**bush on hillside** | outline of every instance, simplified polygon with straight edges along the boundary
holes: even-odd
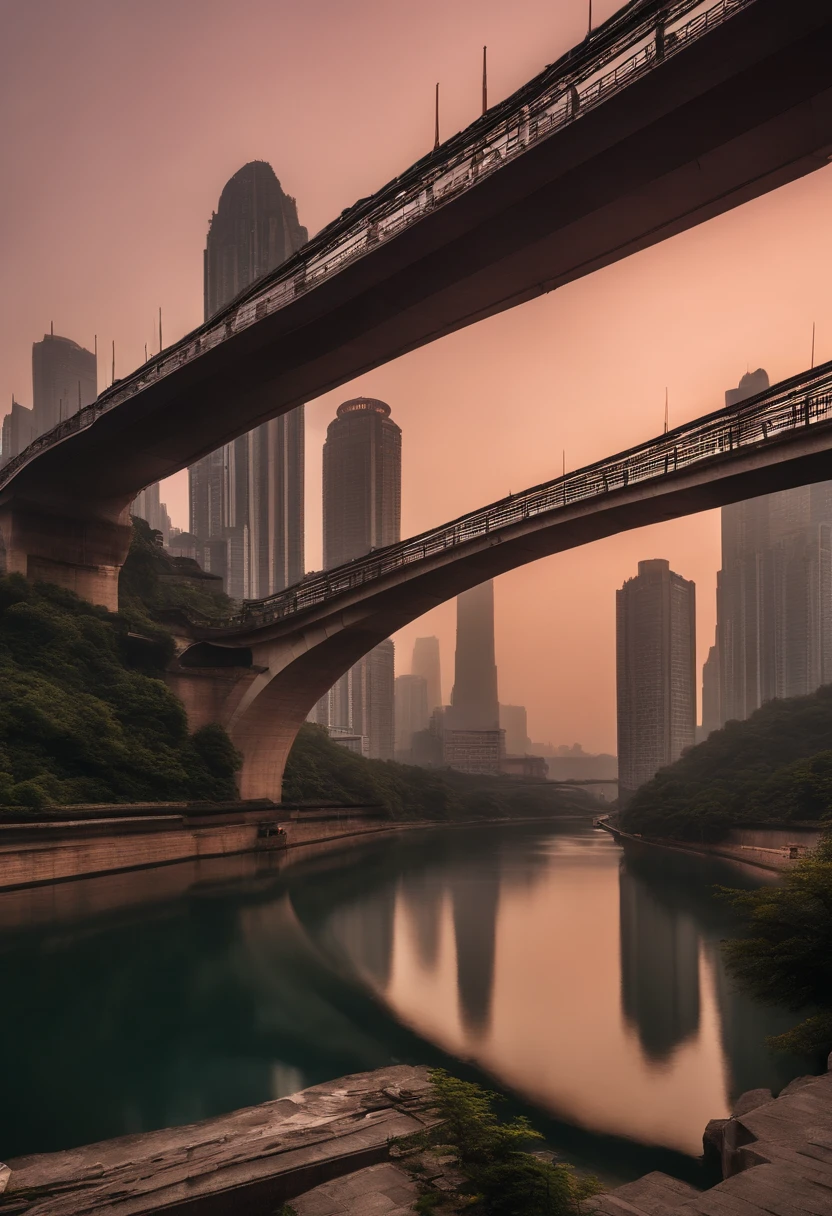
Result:
[[[205,576],[198,564],[190,559],[172,557],[162,546],[161,533],[153,530],[144,519],[134,518],[131,545],[119,578],[119,608],[122,615],[157,630],[151,623],[156,615],[177,610],[190,611],[201,617],[212,618],[229,616],[234,610],[234,602],[218,588],[215,580]]]
[[[730,970],[758,999],[769,1004],[783,1005],[797,1012],[813,1006],[816,1011],[790,1031],[769,1041],[777,1049],[799,1054],[828,1053],[832,1045],[832,864],[832,838],[827,836],[816,850],[786,875],[781,885],[725,893],[737,909],[748,917],[750,936],[723,944]]]
[[[625,830],[650,835],[702,841],[718,841],[733,827],[748,823],[818,822],[832,818],[832,686],[825,686],[809,696],[768,702],[744,722],[731,721],[640,788],[622,813],[621,822]]]
[[[189,736],[184,708],[159,677],[173,642],[162,630],[144,638],[134,636],[126,619],[81,600],[69,591],[47,584],[30,585],[18,574],[0,579],[0,805],[37,807],[50,803],[199,799],[224,799],[234,796],[234,773],[240,761],[223,730],[210,726]]]

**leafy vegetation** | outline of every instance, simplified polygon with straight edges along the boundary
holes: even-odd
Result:
[[[307,723],[301,729],[289,757],[284,775],[283,800],[290,803],[336,803],[340,805],[383,805],[394,819],[446,820],[478,818],[529,817],[573,812],[587,814],[593,806],[592,798],[580,791],[566,791],[545,785],[524,785],[506,777],[477,777],[446,770],[427,769],[390,762],[368,760],[333,742],[323,728]]]
[[[622,826],[628,831],[690,840],[717,841],[732,827],[748,823],[818,822],[832,819],[832,686],[825,686],[809,696],[768,702],[744,722],[731,721],[640,788],[622,813]]]
[[[234,608],[234,602],[217,587],[217,580],[205,575],[196,561],[186,558],[173,558],[162,546],[160,533],[153,530],[144,519],[134,518],[131,546],[119,578],[119,607],[121,615],[158,631],[153,621],[156,616],[178,610],[189,611],[208,618],[229,616]]]
[[[777,1049],[803,1055],[832,1049],[832,836],[825,836],[818,848],[786,875],[782,885],[766,886],[750,891],[725,891],[726,898],[749,919],[750,937],[723,943],[729,969],[761,1001],[800,1011],[812,1006],[817,1011],[786,1033],[769,1041]]]
[[[502,1123],[494,1109],[500,1097],[472,1083],[462,1081],[441,1070],[433,1070],[430,1075],[441,1125],[429,1132],[402,1142],[405,1147],[433,1149],[442,1154],[453,1154],[466,1181],[460,1189],[464,1198],[464,1210],[483,1216],[576,1216],[580,1211],[582,1200],[598,1192],[600,1186],[594,1178],[577,1176],[571,1166],[556,1163],[527,1150],[543,1139],[522,1116]],[[421,1212],[436,1212],[444,1207],[447,1196],[426,1184],[417,1206]],[[417,1176],[425,1171],[419,1159],[409,1162],[405,1157],[404,1163]]]
[[[35,808],[52,803],[195,799],[221,799],[234,796],[234,772],[240,762],[224,731],[212,725],[189,736],[184,708],[159,677],[173,643],[164,631],[151,628],[145,637],[137,637],[128,619],[82,601],[72,593],[48,584],[30,585],[18,574],[0,578],[0,797],[0,805]]]
[[[226,616],[233,604],[191,561],[171,558],[145,521],[135,518],[131,548],[120,577],[120,612],[112,615],[51,584],[30,585],[17,575],[0,579],[0,678],[4,694],[0,710],[0,806],[42,807],[47,804],[124,801],[216,800],[235,797],[234,774],[241,761],[221,727],[209,726],[189,736],[184,708],[160,678],[174,651],[173,637],[161,621],[181,609],[209,617]],[[381,805],[393,818],[442,820],[531,816],[590,810],[593,802],[585,793],[522,785],[507,778],[482,778],[367,760],[333,743],[324,730],[308,724],[301,730],[287,766],[283,798],[289,802]]]

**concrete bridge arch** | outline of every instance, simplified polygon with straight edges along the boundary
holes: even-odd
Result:
[[[293,610],[271,620],[258,604],[231,625],[193,627],[168,682],[186,705],[192,729],[216,720],[226,727],[244,758],[239,787],[242,798],[280,798],[283,769],[298,731],[319,698],[363,656],[388,637],[439,604],[484,581],[528,563],[618,533],[800,485],[832,479],[832,391],[817,397],[817,419],[809,425],[808,397],[796,412],[790,403],[796,394],[771,391],[788,417],[797,419],[795,429],[771,438],[766,421],[754,423],[764,439],[734,448],[739,425],[750,426],[751,413],[741,425],[730,411],[709,418],[690,440],[694,451],[706,432],[715,449],[712,456],[694,455],[692,465],[636,480],[636,453],[616,458],[616,485],[602,472],[604,491],[536,513],[513,508],[542,491],[531,491],[486,509],[498,519],[513,510],[514,520],[469,540],[420,555],[421,537],[372,555],[381,574],[349,587],[349,566],[329,573],[344,588],[314,605]],[[406,549],[410,556],[388,570],[385,554]],[[554,482],[542,492],[558,495],[561,488]],[[589,477],[591,469],[572,475],[578,480]],[[667,455],[658,464],[667,469]]]

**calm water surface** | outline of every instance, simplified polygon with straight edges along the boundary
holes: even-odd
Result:
[[[713,894],[713,883],[750,886],[761,880],[723,863],[657,851],[624,852],[609,836],[577,821],[553,828],[508,827],[435,832],[384,841],[283,868],[283,859],[249,857],[173,867],[0,895],[0,1159],[201,1118],[285,1094],[345,1073],[402,1061],[444,1065],[503,1088],[570,1157],[618,1178],[661,1167],[685,1173],[685,1154],[697,1155],[706,1121],[725,1115],[738,1092],[763,1085],[777,1088],[802,1070],[798,1061],[773,1061],[762,1041],[789,1021],[735,991],[726,977],[717,943],[736,928],[730,910]]]

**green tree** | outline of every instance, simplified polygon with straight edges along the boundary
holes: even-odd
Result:
[[[469,1191],[476,1210],[491,1216],[575,1216],[582,1200],[600,1189],[595,1178],[579,1178],[570,1167],[540,1158],[528,1151],[530,1145],[543,1139],[523,1117],[501,1122],[495,1108],[500,1096],[454,1077],[441,1069],[430,1073],[438,1113],[443,1123],[436,1135],[455,1150],[462,1170],[470,1180]]]
[[[728,966],[737,979],[760,1000],[799,1012],[811,1007],[816,1011],[787,1033],[769,1041],[776,1049],[798,1053],[828,1052],[832,1046],[832,836],[825,837],[817,849],[789,872],[781,885],[762,887],[752,891],[725,891],[725,897],[748,918],[749,936],[723,943]]]

